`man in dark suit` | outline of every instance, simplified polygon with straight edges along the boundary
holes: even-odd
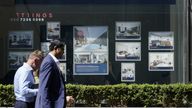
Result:
[[[39,85],[39,91],[36,100],[35,108],[62,108],[66,107],[66,101],[65,84],[64,79],[62,75],[61,71],[59,68],[59,62],[58,58],[59,58],[63,55],[64,51],[64,43],[58,40],[53,40],[55,41],[52,41],[49,47],[50,52],[47,55],[44,59],[42,63],[40,68]]]

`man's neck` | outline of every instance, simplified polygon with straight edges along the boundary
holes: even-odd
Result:
[[[33,61],[29,60],[26,62],[29,66],[31,66],[34,71],[33,65],[32,67]]]
[[[57,58],[55,53],[56,52],[52,51],[50,53]]]

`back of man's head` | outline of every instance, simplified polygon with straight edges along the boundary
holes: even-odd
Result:
[[[65,44],[66,43],[59,41],[61,40],[55,40],[51,41],[51,43],[49,47],[49,50],[52,51],[57,48],[64,48]]]
[[[37,50],[33,51],[31,54],[30,52],[29,59],[33,59],[33,58],[37,57],[41,59],[43,58],[43,52],[39,50]]]

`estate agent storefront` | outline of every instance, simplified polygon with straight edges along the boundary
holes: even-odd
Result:
[[[0,2],[0,10],[1,16],[0,21],[1,25],[0,36],[0,47],[1,51],[0,53],[1,83],[12,83],[14,74],[17,68],[26,60],[29,53],[36,49],[41,49],[44,53],[46,55],[48,51],[49,42],[58,37],[66,43],[65,53],[60,60],[62,64],[61,67],[64,76],[67,83],[84,84],[104,84],[135,83],[139,84],[144,83],[157,83],[161,84],[178,83],[188,83],[192,81],[191,66],[191,27],[190,0],[105,0],[101,1],[91,0],[82,0],[78,1],[70,0],[48,0],[44,1],[30,0],[9,0]]]

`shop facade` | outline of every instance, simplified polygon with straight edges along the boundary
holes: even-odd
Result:
[[[48,50],[48,46],[50,41],[56,38],[63,40],[66,44],[65,53],[60,60],[63,73],[67,83],[84,84],[100,84],[139,83],[137,84],[148,83],[168,84],[171,83],[188,83],[192,81],[191,66],[191,42],[190,44],[191,36],[190,0],[124,0],[114,1],[116,0],[91,1],[87,0],[75,1],[65,0],[67,1],[58,0],[54,1],[50,0],[46,1],[18,0],[11,0],[0,4],[0,11],[2,15],[0,19],[1,25],[0,37],[1,49],[0,55],[2,62],[0,63],[2,83],[11,83],[16,69],[26,60],[29,53],[36,49],[40,49],[44,51],[46,56]]]

